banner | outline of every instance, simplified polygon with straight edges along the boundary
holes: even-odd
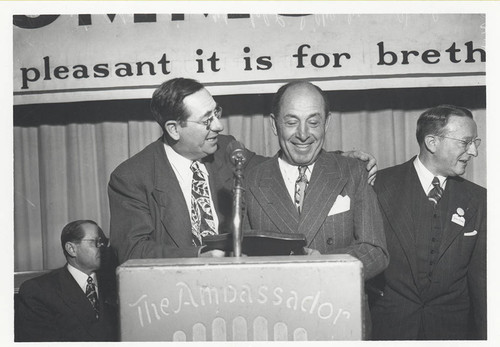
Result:
[[[327,90],[485,85],[485,15],[481,14],[307,14],[301,15],[267,14],[80,14],[70,15],[13,16],[14,70],[14,104],[24,104],[119,99],[150,98],[155,88],[164,81],[176,77],[187,77],[199,80],[215,95],[262,93],[273,93],[284,83],[297,79],[306,79]]]

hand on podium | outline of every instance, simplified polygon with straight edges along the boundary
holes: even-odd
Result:
[[[204,252],[204,249],[207,249],[207,247],[202,247],[201,249],[200,247],[199,257],[213,257],[217,258],[220,257],[224,257],[226,256],[226,252],[222,250],[216,249],[208,250]]]
[[[303,248],[304,250],[304,254],[307,255],[319,255],[321,254],[318,250],[310,248],[305,247]]]

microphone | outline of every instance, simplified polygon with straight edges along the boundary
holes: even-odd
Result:
[[[232,232],[233,236],[233,257],[240,257],[242,253],[241,252],[242,240],[243,236],[242,229],[242,224],[243,216],[242,216],[244,201],[243,174],[243,164],[246,160],[246,151],[243,144],[233,139],[229,144],[226,150],[226,152],[234,166],[233,205]]]
[[[227,145],[227,147],[226,151],[233,165],[242,164],[246,161],[246,151],[244,146],[241,142],[234,140]]]

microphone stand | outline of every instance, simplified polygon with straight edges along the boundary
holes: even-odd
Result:
[[[245,160],[244,156],[239,153],[233,156],[235,166],[234,171],[233,205],[233,219],[232,223],[233,227],[233,254],[236,258],[241,256],[241,248],[243,236],[242,231],[242,221],[243,195],[244,191],[243,184],[243,176],[242,167]]]

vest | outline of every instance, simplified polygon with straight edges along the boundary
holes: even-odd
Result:
[[[428,200],[427,196],[423,190],[417,175],[414,173],[415,179],[413,180],[411,196],[415,197],[411,203],[412,213],[414,228],[414,238],[416,242],[417,268],[418,269],[417,284],[421,292],[427,290],[432,281],[440,280],[433,278],[433,269],[439,257],[439,249],[441,244],[443,233],[443,229],[446,222],[446,215],[449,199],[449,194],[446,189],[442,197],[437,206]]]

